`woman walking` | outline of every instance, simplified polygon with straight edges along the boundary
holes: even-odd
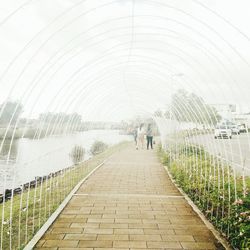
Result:
[[[140,125],[137,131],[137,143],[136,148],[138,151],[139,143],[141,145],[141,149],[143,149],[144,141],[144,137],[145,133],[144,129],[144,125],[143,123],[141,124]]]
[[[146,130],[147,140],[147,151],[149,148],[149,144],[151,147],[152,150],[153,148],[153,131],[151,125],[152,124],[148,124],[147,131]]]

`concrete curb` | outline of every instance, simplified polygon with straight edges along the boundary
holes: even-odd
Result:
[[[220,232],[213,226],[213,224],[208,221],[208,220],[194,203],[182,189],[178,186],[177,185],[172,175],[169,171],[167,167],[168,166],[163,166],[172,182],[179,191],[184,197],[185,199],[188,203],[193,209],[201,219],[207,227],[212,233],[215,237],[223,246],[226,250],[232,250],[232,248],[227,241],[227,240],[222,237]]]

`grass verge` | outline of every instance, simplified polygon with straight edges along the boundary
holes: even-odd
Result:
[[[249,249],[250,241],[250,196],[249,192],[250,186],[250,178],[248,177],[236,176],[231,167],[212,156],[199,147],[193,146],[186,146],[179,145],[176,150],[164,151],[159,147],[158,154],[162,163],[167,167],[177,184],[192,200],[199,208],[207,218],[230,243],[234,249]]]

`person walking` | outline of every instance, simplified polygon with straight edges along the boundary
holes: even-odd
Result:
[[[135,145],[137,145],[137,137],[138,127],[135,127],[133,131],[134,141],[135,141]]]
[[[152,150],[153,148],[153,131],[151,125],[152,124],[148,124],[147,131],[146,130],[147,142],[147,151],[149,148],[149,144],[151,147]]]
[[[141,149],[143,149],[144,141],[145,130],[144,129],[144,125],[143,123],[141,124],[140,125],[137,131],[137,143],[136,147],[137,151],[139,147],[139,143],[141,145]]]

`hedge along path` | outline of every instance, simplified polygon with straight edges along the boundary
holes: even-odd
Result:
[[[84,183],[81,186],[58,217],[45,234],[36,245],[35,249],[54,249],[58,250],[75,249],[87,249],[91,250],[100,249],[188,249],[224,249],[221,245],[188,203],[171,181],[165,170],[159,161],[155,151],[153,150],[136,150],[132,145],[116,153]]]

